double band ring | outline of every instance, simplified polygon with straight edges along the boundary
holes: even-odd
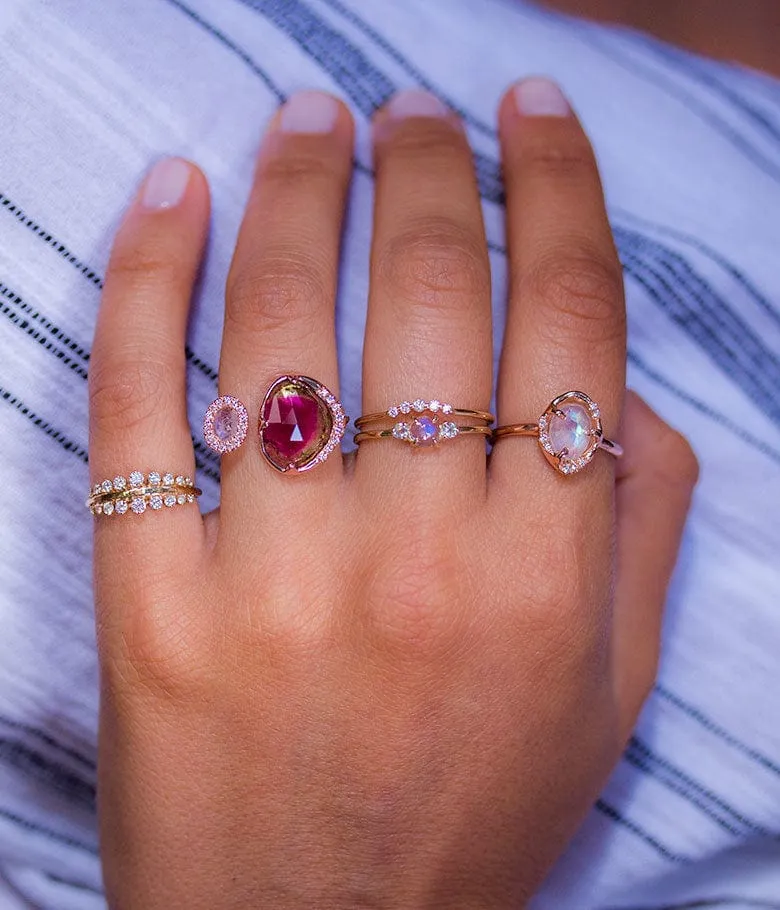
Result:
[[[357,445],[370,440],[394,439],[418,447],[429,447],[462,435],[479,435],[489,438],[492,434],[491,426],[495,419],[490,412],[458,408],[435,399],[431,400],[416,399],[411,402],[407,401],[392,406],[385,411],[364,415],[354,422],[358,432],[354,438]],[[393,425],[380,429],[364,429],[388,421],[396,421]]]
[[[528,436],[537,437],[543,454],[549,463],[559,472],[566,475],[576,473],[588,465],[599,448],[618,458],[624,453],[622,447],[615,442],[604,437],[599,406],[588,396],[580,391],[569,391],[554,399],[536,423],[527,423],[499,426],[493,432],[493,442],[511,436]]]
[[[153,471],[146,474],[139,471],[132,471],[127,477],[120,475],[95,485],[86,501],[86,505],[94,515],[122,515],[128,513],[141,514],[148,509],[159,510],[195,502],[201,492],[188,476]]]

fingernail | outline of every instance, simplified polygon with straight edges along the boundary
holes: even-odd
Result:
[[[324,134],[333,130],[338,117],[338,103],[331,95],[317,91],[302,91],[292,96],[282,108],[279,124],[280,130],[287,133],[300,134]]]
[[[190,177],[190,166],[180,158],[168,158],[156,163],[147,176],[142,195],[142,203],[144,207],[151,209],[166,209],[177,205],[183,197]]]
[[[541,77],[532,77],[522,81],[514,87],[515,103],[520,114],[526,116],[564,117],[572,113],[569,103],[556,83],[549,79]]]
[[[447,117],[451,111],[434,95],[426,91],[415,89],[408,89],[400,92],[393,96],[385,109],[390,117],[400,119],[414,117]]]

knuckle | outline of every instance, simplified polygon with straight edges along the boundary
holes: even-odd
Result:
[[[597,168],[591,147],[586,138],[583,136],[576,138],[569,137],[565,142],[555,141],[549,137],[541,137],[527,142],[523,148],[520,164],[529,175],[545,178],[570,178],[591,177],[597,174]]]
[[[135,245],[120,244],[112,253],[106,284],[119,285],[137,296],[153,290],[158,292],[177,287],[182,281],[181,268],[176,259],[167,251],[164,243],[159,242],[159,238],[156,237]],[[147,242],[151,239],[155,242]]]
[[[119,429],[126,431],[135,429],[159,412],[159,400],[175,400],[176,392],[170,370],[163,362],[138,358],[134,359],[101,361],[93,365],[89,371],[90,410],[93,432],[109,434]]]
[[[414,651],[440,647],[457,634],[459,627],[459,605],[463,599],[463,574],[452,547],[431,542],[433,538],[428,538],[424,546],[414,547],[414,552],[395,553],[395,558],[385,559],[377,572],[377,585],[371,596],[371,622],[383,645],[395,645],[404,650]]]
[[[305,324],[317,313],[330,304],[331,298],[327,277],[328,269],[311,254],[299,249],[277,248],[265,252],[261,261],[242,271],[232,273],[228,279],[226,321],[240,331],[249,331],[282,329],[289,332],[290,320]]]
[[[394,298],[406,303],[411,302],[446,318],[456,315],[464,303],[479,295],[489,294],[490,281],[486,253],[482,240],[465,226],[448,219],[427,219],[408,228],[389,241],[379,256],[377,273],[392,289]]]
[[[521,293],[530,297],[535,305],[539,306],[544,315],[543,325],[552,342],[562,334],[565,342],[573,335],[586,342],[611,344],[620,340],[625,332],[625,315],[623,303],[623,279],[618,261],[607,261],[600,255],[569,256],[549,258],[540,262],[528,275]]]
[[[333,184],[335,177],[333,163],[320,152],[294,147],[296,143],[286,143],[284,153],[271,156],[263,164],[258,177],[265,183],[273,187],[275,192],[295,198],[301,196],[301,184],[321,183]]]

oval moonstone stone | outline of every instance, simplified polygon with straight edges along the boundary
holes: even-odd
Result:
[[[565,451],[568,458],[577,458],[583,455],[592,444],[593,438],[590,434],[593,427],[593,420],[586,406],[576,403],[568,403],[557,407],[564,416],[551,415],[549,426],[549,439],[557,455]]]
[[[314,459],[329,441],[333,424],[333,417],[326,403],[305,383],[292,379],[283,379],[271,387],[264,403],[260,430],[263,452],[272,465],[281,471],[302,468]]]

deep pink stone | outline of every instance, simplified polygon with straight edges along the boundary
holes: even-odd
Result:
[[[280,470],[299,468],[312,460],[327,443],[332,427],[332,416],[326,404],[304,383],[292,380],[285,380],[272,387],[264,405],[260,432],[266,457]]]

